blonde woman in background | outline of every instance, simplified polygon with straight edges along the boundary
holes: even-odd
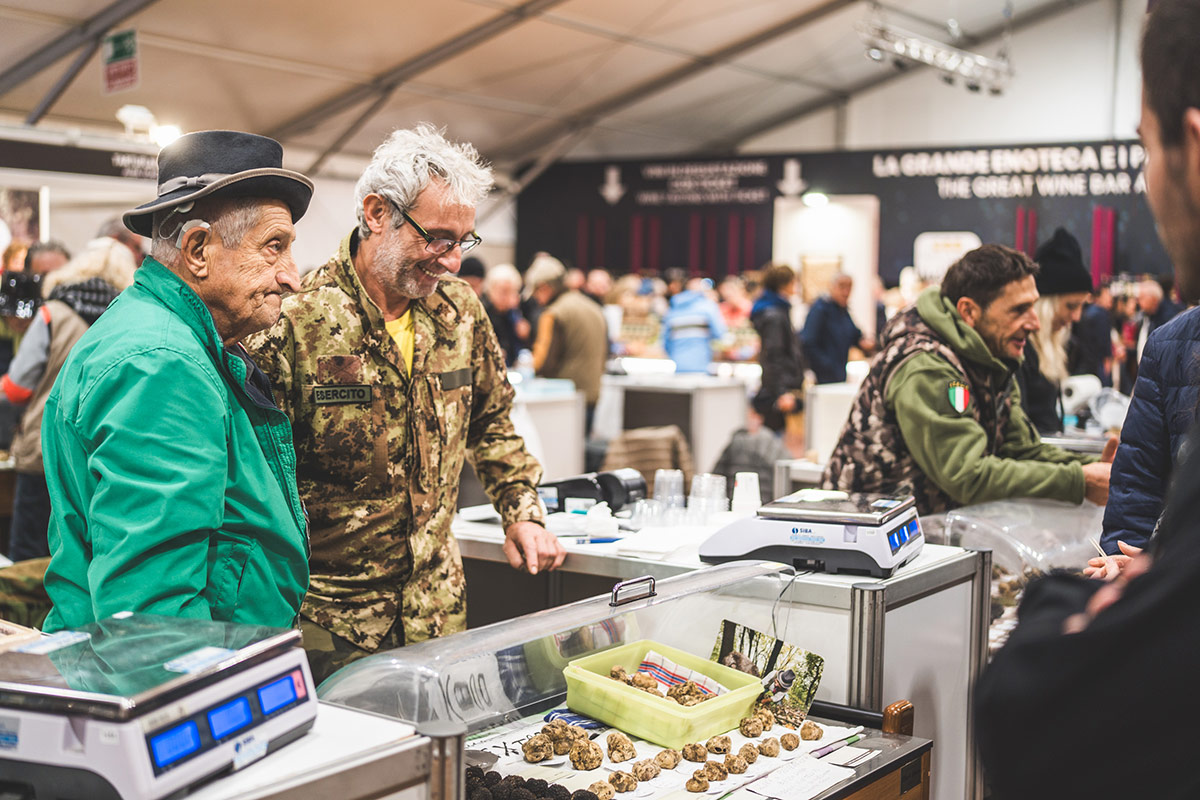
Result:
[[[46,302],[38,308],[6,374],[0,380],[0,402],[23,408],[24,412],[13,440],[12,451],[16,472],[16,485],[8,555],[14,561],[48,556],[47,532],[50,507],[42,460],[40,429],[45,403],[56,378],[71,349],[120,292],[132,283],[136,264],[129,248],[112,238],[100,238],[89,243],[83,252],[61,268],[48,274],[42,282],[42,293]]]
[[[1034,259],[1040,267],[1036,280],[1039,297],[1034,306],[1041,328],[1030,335],[1024,349],[1024,358],[1017,371],[1023,409],[1042,435],[1058,433],[1063,429],[1061,386],[1069,375],[1067,364],[1067,343],[1070,337],[1072,324],[1080,319],[1084,305],[1092,288],[1090,272],[1083,266],[1081,250],[1077,240],[1064,229],[1058,228],[1051,239],[1038,248]]]

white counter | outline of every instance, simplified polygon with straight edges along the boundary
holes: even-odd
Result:
[[[687,437],[697,472],[710,472],[735,431],[746,426],[749,405],[747,385],[743,380],[698,374],[623,376],[604,375],[594,423],[594,435],[608,439],[616,438],[624,429],[677,424]]]

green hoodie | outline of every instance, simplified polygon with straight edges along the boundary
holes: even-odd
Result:
[[[1011,415],[997,454],[988,454],[986,433],[972,417],[969,404],[961,413],[950,404],[949,384],[962,380],[962,374],[936,353],[919,353],[897,367],[886,389],[885,404],[894,413],[905,443],[920,469],[955,501],[964,505],[1017,497],[1042,497],[1077,503],[1083,502],[1085,485],[1082,464],[1096,460],[1041,443],[1039,435],[1022,408],[1014,375],[1016,363],[1008,364],[994,356],[978,333],[966,323],[951,302],[934,287],[920,294],[916,308],[921,317],[960,357],[987,368],[996,391],[1007,388],[1012,397]]]

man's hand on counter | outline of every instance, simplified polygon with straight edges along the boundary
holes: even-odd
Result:
[[[544,527],[536,522],[526,521],[512,524],[505,529],[506,538],[503,547],[503,551],[511,566],[515,569],[523,570],[535,576],[540,570],[552,570],[558,568],[563,562],[566,552],[560,541]]]
[[[1098,505],[1106,505],[1109,491],[1109,481],[1111,466],[1118,444],[1118,439],[1114,436],[1110,436],[1098,462],[1084,465],[1083,470],[1085,481],[1085,498]]]

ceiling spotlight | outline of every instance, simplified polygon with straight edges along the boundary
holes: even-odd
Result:
[[[825,193],[817,191],[811,191],[804,193],[801,197],[801,201],[808,207],[816,207],[827,206],[830,201],[829,197]]]
[[[180,137],[182,133],[179,127],[175,125],[155,125],[150,128],[149,135],[150,139],[160,148],[166,147]]]
[[[925,36],[893,27],[884,20],[880,6],[875,5],[872,14],[857,27],[867,55],[871,60],[882,61],[884,52],[892,55],[894,63],[931,66],[942,73],[942,79],[952,86],[956,78],[961,78],[969,90],[979,92],[983,86],[1003,89],[1014,74],[1008,55],[1008,35],[996,58],[983,56]],[[948,24],[951,33],[956,39],[963,33],[957,23],[952,19]]]
[[[148,135],[151,129],[156,123],[155,115],[145,106],[128,104],[120,107],[116,113],[116,118],[124,125],[126,135]]]

